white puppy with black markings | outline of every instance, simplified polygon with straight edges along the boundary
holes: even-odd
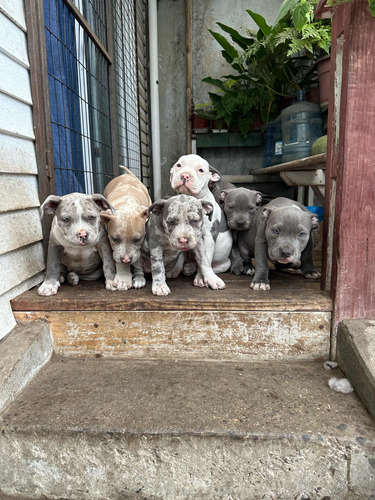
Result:
[[[212,218],[205,217],[204,221],[203,242],[208,259],[215,273],[223,273],[229,270],[231,263],[229,256],[232,248],[232,235],[227,223],[225,215],[209,188],[211,184],[221,181],[221,174],[216,170],[204,159],[198,155],[192,154],[188,154],[180,157],[170,170],[170,180],[172,188],[178,193],[192,196],[200,200],[205,200],[213,204]],[[206,285],[199,268],[193,285],[202,287]]]

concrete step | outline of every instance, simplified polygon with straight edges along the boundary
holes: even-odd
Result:
[[[0,342],[0,413],[17,395],[49,359],[52,354],[52,341],[48,322],[44,321],[29,322],[20,323],[4,338]]]
[[[375,420],[375,320],[345,320],[339,325],[337,339],[337,359],[340,366],[356,390],[364,405]]]
[[[124,292],[107,292],[102,282],[82,282],[74,287],[63,285],[55,297],[39,297],[35,289],[26,292],[11,302],[17,320],[45,319],[50,323],[56,353],[66,356],[99,355],[108,357],[131,358],[147,357],[151,358],[168,357],[256,360],[263,359],[313,359],[319,356],[328,357],[330,350],[330,334],[332,302],[327,293],[320,290],[320,283],[309,280],[300,275],[272,270],[271,275],[272,287],[270,292],[255,292],[249,288],[249,276],[234,276],[229,273],[222,275],[227,287],[223,290],[202,289],[192,286],[192,277],[180,277],[170,281],[171,295],[162,298],[152,295],[149,282],[143,290],[131,290]]]
[[[375,425],[355,394],[344,395],[330,390],[326,382],[332,376],[341,376],[340,370],[324,371],[321,361],[268,362],[168,360],[125,360],[61,358],[55,356],[42,370],[2,415],[0,421],[0,489],[3,493],[36,498],[65,498],[70,500],[171,499],[234,499],[238,500],[277,499],[321,499],[342,500],[375,498]]]

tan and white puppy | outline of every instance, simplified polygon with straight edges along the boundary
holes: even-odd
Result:
[[[118,290],[127,290],[133,287],[137,289],[144,287],[146,283],[141,258],[141,249],[145,236],[145,227],[148,209],[151,204],[151,200],[146,187],[127,167],[119,167],[124,169],[127,173],[119,176],[109,182],[104,191],[106,198],[116,210],[116,216],[108,210],[101,213],[101,219],[106,227],[116,267],[116,275],[114,283]],[[134,273],[133,278],[131,266]]]

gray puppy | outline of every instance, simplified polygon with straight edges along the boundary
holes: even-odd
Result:
[[[150,216],[146,226],[147,236],[142,250],[150,257],[152,277],[152,293],[156,295],[168,295],[170,290],[166,283],[166,277],[176,278],[183,268],[185,254],[190,251],[193,253],[204,284],[214,289],[220,289],[225,288],[225,284],[214,272],[205,250],[205,239],[210,236],[210,227],[204,224],[205,217],[212,217],[213,209],[212,203],[203,200],[199,200],[189,195],[180,195],[160,200],[151,205],[149,212]],[[201,281],[194,280],[194,285],[202,286]]]
[[[263,207],[258,208],[249,230],[239,232],[239,250],[242,258],[247,265],[246,274],[254,274],[254,269],[251,262],[251,257],[255,257],[255,274],[250,287],[256,290],[270,290],[268,275],[269,271],[268,260],[275,264],[278,268],[300,268],[307,279],[318,279],[320,275],[315,268],[312,259],[312,242],[311,231],[318,227],[318,219],[316,215],[310,212],[301,204],[295,201],[280,197],[272,201]]]
[[[91,280],[99,278],[104,274],[107,290],[116,290],[113,284],[115,276],[115,268],[111,249],[105,229],[100,220],[100,211],[109,209],[114,213],[114,209],[103,196],[99,194],[87,195],[79,193],[72,193],[61,197],[53,195],[49,196],[41,206],[41,214],[54,214],[50,233],[45,280],[38,290],[38,294],[46,296],[55,295],[61,283],[65,281],[66,276],[70,285],[77,285],[80,279]]]
[[[227,222],[229,227],[232,231],[233,239],[233,243],[230,257],[231,263],[231,272],[236,275],[240,275],[244,270],[244,263],[239,251],[238,244],[238,232],[248,230],[251,224],[257,208],[261,204],[262,197],[260,192],[241,187],[237,188],[233,185],[221,191],[219,198],[220,199],[222,208],[226,216]]]

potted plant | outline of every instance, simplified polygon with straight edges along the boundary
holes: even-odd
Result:
[[[298,89],[308,90],[317,86],[317,76],[314,62],[321,52],[329,52],[331,37],[330,20],[313,21],[313,10],[318,0],[285,0],[281,6],[274,26],[269,26],[261,15],[249,10],[247,12],[255,22],[259,29],[256,33],[249,30],[246,36],[241,35],[237,30],[221,23],[217,23],[222,30],[230,36],[231,42],[220,33],[210,30],[210,32],[222,47],[222,55],[237,73],[215,79],[207,76],[203,81],[217,88],[216,92],[209,92],[210,101],[205,110],[202,105],[197,113],[209,112],[224,119],[231,127],[233,123],[248,123],[256,116],[261,117],[264,123],[274,119],[278,114],[285,97],[295,94]],[[241,133],[247,134],[244,124],[241,128]],[[246,103],[245,109],[241,110],[240,105]]]

